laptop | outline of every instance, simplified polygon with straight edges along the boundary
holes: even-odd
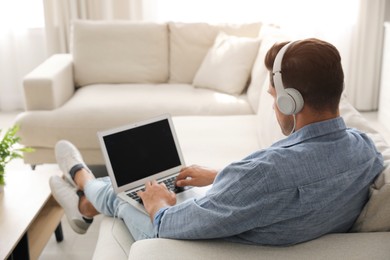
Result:
[[[144,213],[146,212],[141,200],[137,195],[137,191],[144,189],[146,182],[156,180],[160,183],[164,182],[168,188],[177,194],[177,204],[189,199],[198,197],[204,195],[204,189],[188,187],[182,188],[178,188],[174,185],[176,177],[185,164],[183,157],[174,128],[170,114],[165,114],[157,117],[107,130],[98,132],[98,137],[108,173],[117,196],[126,201]]]

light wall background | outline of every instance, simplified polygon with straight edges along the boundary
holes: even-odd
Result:
[[[369,15],[377,17],[376,12],[382,8],[389,9],[390,5],[385,6],[390,0],[245,0],[55,0],[0,0],[0,111],[23,110],[22,80],[25,75],[53,53],[69,51],[66,45],[69,35],[69,21],[73,19],[101,19],[106,20],[119,19],[142,20],[158,22],[172,21],[193,22],[227,23],[236,23],[260,21],[279,25],[294,38],[298,39],[312,37],[316,37],[330,42],[338,48],[342,56],[342,61],[346,77],[346,88],[350,95],[352,103],[362,110],[373,110],[377,109],[378,87],[379,83],[369,77],[368,81],[372,88],[369,92],[369,102],[360,102],[357,94],[362,87],[356,81],[356,76],[363,68],[356,67],[357,60],[355,56],[367,51],[366,46],[373,46],[373,43],[356,45],[356,41],[360,39],[364,44],[364,36],[361,23],[371,26],[380,27],[378,24],[368,23],[362,8],[369,9]],[[381,48],[380,38],[372,40],[379,52]],[[367,63],[364,58],[358,64]],[[371,57],[368,52],[363,57]]]

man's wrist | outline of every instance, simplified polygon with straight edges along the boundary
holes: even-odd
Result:
[[[157,214],[163,209],[167,209],[170,205],[166,204],[168,203],[160,202],[162,203],[155,204],[150,208],[148,209],[150,210],[147,210],[150,216],[150,218],[153,224],[156,214]]]

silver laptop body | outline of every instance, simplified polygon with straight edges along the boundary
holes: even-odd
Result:
[[[175,177],[185,165],[180,147],[177,138],[171,117],[168,113],[160,116],[100,132],[98,132],[98,136],[108,173],[112,183],[113,189],[120,198],[126,201],[141,211],[146,213],[144,206],[129,195],[143,188],[146,182],[154,180],[160,182],[171,177]],[[177,203],[180,203],[190,198],[198,197],[204,194],[204,189],[192,188],[186,188],[185,190],[177,194]]]

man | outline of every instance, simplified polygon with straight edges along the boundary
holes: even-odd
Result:
[[[176,196],[163,185],[153,181],[145,184],[146,190],[139,193],[149,217],[118,198],[113,191],[108,178],[96,179],[84,163],[77,149],[68,141],[60,141],[56,147],[57,160],[68,181],[53,176],[50,183],[54,196],[63,207],[73,229],[80,233],[85,233],[94,215],[101,213],[122,218],[135,240],[156,237],[180,239],[206,239],[223,238],[233,242],[268,245],[290,245],[313,239],[328,233],[347,232],[359,215],[368,198],[369,186],[383,169],[383,158],[376,150],[372,141],[364,134],[354,129],[348,129],[339,114],[339,104],[344,82],[340,55],[333,45],[317,39],[308,39],[289,43],[275,44],[266,54],[265,65],[272,75],[268,92],[275,99],[274,110],[282,131],[288,137],[263,150],[257,151],[245,158],[229,165],[219,172],[199,166],[184,167],[177,178],[177,186],[202,186],[213,184],[204,197],[187,201],[176,205]]]

